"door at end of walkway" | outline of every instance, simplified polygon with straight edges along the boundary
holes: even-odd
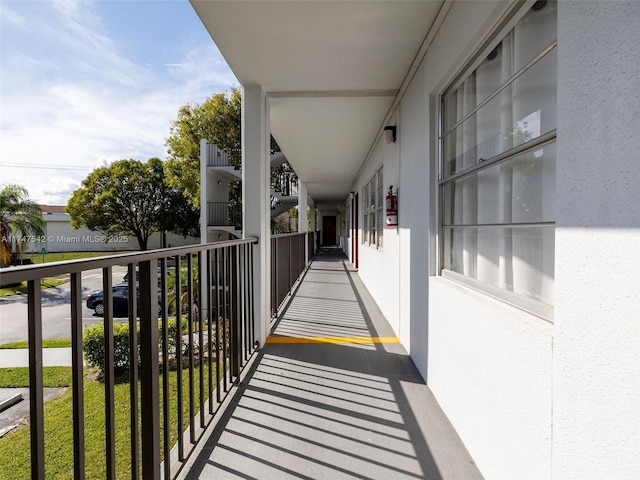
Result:
[[[329,215],[327,216],[323,216],[322,235],[322,245],[336,245],[336,215]]]

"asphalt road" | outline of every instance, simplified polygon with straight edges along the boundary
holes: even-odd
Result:
[[[57,287],[42,290],[42,307],[43,339],[71,339],[70,306],[70,284],[68,282]],[[28,309],[26,295],[0,299],[0,344],[28,340],[27,314]],[[101,269],[85,271],[82,275],[83,307],[83,324],[87,326],[98,323],[102,323],[102,317],[94,316],[92,310],[86,307],[85,299],[87,294],[92,291],[102,289],[102,273]],[[115,266],[113,270],[113,284],[122,283],[122,279],[126,271],[126,267]]]

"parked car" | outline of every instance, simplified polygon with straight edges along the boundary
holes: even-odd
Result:
[[[129,285],[126,283],[121,283],[112,286],[113,294],[112,293],[113,304],[113,317],[129,317],[129,301],[128,297],[129,293]],[[87,308],[94,310],[96,316],[103,316],[105,311],[103,290],[97,290],[88,294],[86,298],[86,304]],[[159,313],[161,310],[161,293],[159,290],[158,295],[158,303]],[[138,300],[139,298],[139,289],[138,291]]]
[[[175,267],[175,260],[171,258],[168,260],[172,260],[167,262],[167,268],[169,272]],[[128,283],[128,277],[129,279],[128,271],[124,276],[122,280],[123,283]],[[139,283],[140,272],[138,268],[136,268],[136,282]],[[161,268],[159,264],[158,266],[157,271],[159,277],[161,272]]]
[[[113,317],[128,317],[128,293],[129,285],[125,283],[122,284],[117,284],[112,286],[113,296]],[[96,315],[103,316],[105,311],[104,302],[104,295],[103,290],[97,290],[88,294],[86,298],[86,305],[89,309],[93,309]]]
[[[139,283],[139,280],[140,272],[137,268],[135,272],[136,279],[136,283]],[[122,280],[123,283],[128,284],[128,271],[124,276]]]

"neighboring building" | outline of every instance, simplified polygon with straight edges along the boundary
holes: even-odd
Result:
[[[75,229],[71,228],[71,216],[65,212],[65,206],[40,205],[45,223],[43,238],[36,239],[41,241],[29,243],[23,253],[33,253],[44,249],[49,252],[69,252],[73,251],[92,252],[109,252],[133,250],[139,250],[139,244],[134,236],[120,235],[105,235],[99,232],[92,231],[86,228]],[[179,246],[190,245],[199,243],[199,238],[190,237],[186,238],[173,234],[167,234],[167,246]],[[148,249],[160,248],[162,244],[161,234],[156,233],[149,238]]]
[[[342,245],[486,479],[640,479],[640,65],[640,1],[562,1],[218,2],[190,1],[243,87],[243,170],[245,235],[259,237],[257,263],[261,278],[269,278],[269,241],[268,139],[271,132],[301,181],[300,225],[306,227],[306,192],[314,203],[321,243]],[[383,197],[391,184],[398,195],[398,227],[385,227]],[[268,319],[263,319],[263,338],[268,328]]]
[[[206,243],[227,240],[242,237],[242,204],[230,202],[230,186],[232,182],[238,182],[242,180],[242,171],[231,164],[228,153],[220,149],[214,144],[203,139],[200,144],[201,188],[201,235],[202,243]],[[298,204],[299,197],[295,175],[288,173],[276,175],[270,170],[279,167],[288,161],[280,151],[271,155],[269,164],[270,178],[270,216],[273,220],[283,214]]]

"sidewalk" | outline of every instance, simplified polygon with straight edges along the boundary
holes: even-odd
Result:
[[[17,367],[29,367],[29,349],[0,349],[0,368]],[[67,348],[43,348],[43,366],[72,366],[72,360],[71,347]]]
[[[10,432],[18,426],[27,421],[29,414],[29,388],[0,388],[0,404],[5,404],[0,411],[0,438]],[[0,368],[29,367],[29,349],[0,349]],[[71,348],[43,348],[43,366],[71,366]],[[44,388],[44,396],[45,402],[62,394],[67,388]],[[15,402],[7,402],[18,394],[22,396]]]

